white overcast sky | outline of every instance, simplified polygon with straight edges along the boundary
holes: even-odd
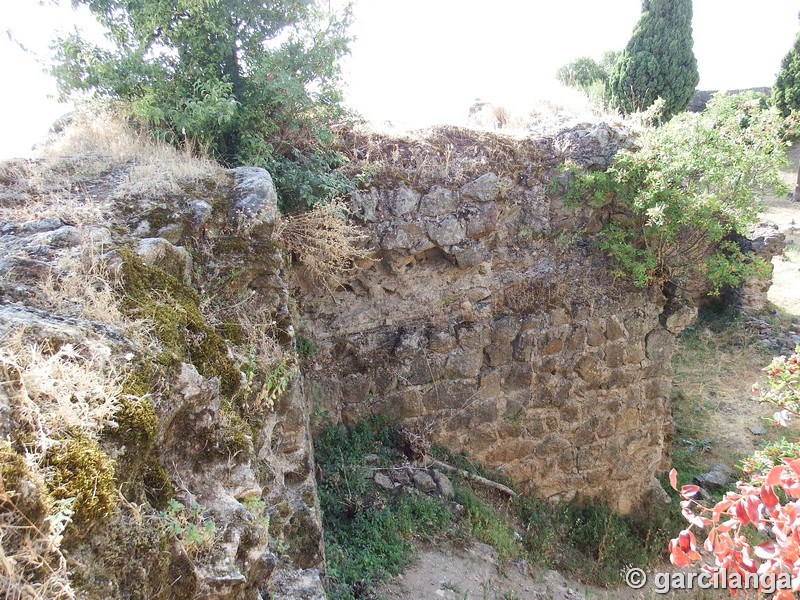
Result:
[[[477,97],[521,111],[541,100],[559,95],[553,76],[558,67],[583,54],[597,58],[606,50],[621,50],[625,45],[640,14],[641,0],[356,0],[353,33],[358,37],[344,66],[349,105],[368,118],[416,127],[441,122],[462,123],[471,104]],[[730,89],[771,85],[797,34],[800,2],[789,0],[694,0],[694,49],[698,62],[701,89]],[[68,109],[46,98],[55,93],[55,86],[32,55],[23,52],[4,35],[7,28],[40,59],[49,57],[48,45],[58,31],[70,30],[77,23],[92,36],[91,19],[76,13],[67,6],[41,5],[33,0],[0,0],[0,78],[6,91],[0,96],[0,157],[25,154],[32,144],[43,136],[52,121]]]

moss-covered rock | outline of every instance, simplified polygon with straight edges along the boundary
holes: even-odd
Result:
[[[119,511],[101,528],[89,538],[71,545],[69,555],[74,565],[71,571],[74,586],[87,598],[104,598],[118,600],[144,600],[176,598],[192,598],[196,596],[197,580],[192,562],[169,532],[163,519],[151,514],[148,519],[124,509]]]
[[[115,471],[118,486],[128,501],[141,503],[146,500],[156,508],[163,508],[172,496],[173,486],[163,466],[159,461],[156,443],[158,424],[157,416],[151,401],[145,397],[130,396],[120,398],[120,409],[115,416],[118,426],[111,436],[123,446],[117,458],[117,467]]]
[[[194,364],[200,373],[207,377],[216,376],[220,378],[222,393],[229,396],[236,392],[241,384],[241,372],[228,354],[228,347],[224,339],[206,321],[200,309],[200,297],[195,291],[174,277],[159,269],[145,265],[134,253],[126,249],[122,249],[117,252],[122,259],[123,293],[121,297],[121,307],[130,317],[150,319],[157,337],[179,360]]]

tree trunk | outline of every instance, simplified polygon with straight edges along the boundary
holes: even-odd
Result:
[[[793,200],[796,202],[800,202],[800,163],[798,166],[798,170],[795,191],[794,189]]]

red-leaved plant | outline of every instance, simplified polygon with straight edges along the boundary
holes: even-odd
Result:
[[[707,532],[703,548],[713,556],[713,563],[705,562],[702,568],[710,573],[730,576],[735,573],[742,579],[747,573],[770,574],[791,574],[792,589],[774,590],[775,600],[795,600],[794,592],[800,591],[800,456],[778,456],[776,465],[771,461],[757,472],[751,473],[736,484],[737,491],[730,491],[712,508],[698,501],[699,485],[685,485],[677,489],[677,471],[673,468],[669,475],[671,487],[680,493],[682,513],[690,525],[669,543],[670,561],[677,566],[688,566],[703,559],[698,548],[695,532]],[[797,355],[800,351],[799,345],[794,355],[775,358],[765,370],[768,384],[763,388],[757,385],[752,388],[759,401],[773,404],[780,409],[773,416],[776,425],[785,426],[791,414],[800,415],[800,368]],[[769,540],[753,545],[748,538],[748,524]],[[737,590],[730,588],[733,595]]]

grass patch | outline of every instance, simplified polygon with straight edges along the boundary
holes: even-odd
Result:
[[[530,562],[539,567],[567,572],[579,578],[585,583],[602,587],[616,588],[621,584],[620,574],[627,567],[649,568],[665,559],[668,540],[678,532],[681,519],[680,514],[664,514],[642,519],[619,515],[602,503],[574,501],[555,505],[533,497],[519,497],[512,502],[513,513],[525,527],[522,543]]]
[[[740,317],[732,311],[718,306],[711,306],[701,310],[695,325],[688,328],[680,335],[673,361],[673,383],[672,406],[674,425],[673,450],[673,465],[677,470],[682,484],[719,461],[735,468],[735,461],[754,450],[754,442],[749,439],[746,426],[758,424],[763,412],[752,399],[751,385],[761,377],[761,368],[769,362],[771,354],[759,344],[757,336],[743,327]]]
[[[323,518],[330,598],[341,600],[363,597],[381,580],[402,570],[409,561],[413,547],[410,540],[414,538],[431,541],[450,526],[453,516],[450,507],[433,498],[407,495],[396,496],[381,494],[372,481],[373,471],[367,465],[367,458],[371,464],[386,466],[398,455],[395,448],[399,440],[396,429],[379,417],[363,421],[347,431],[340,425],[328,424],[314,440],[315,453],[320,472],[319,481],[319,495]]]
[[[521,559],[543,568],[553,568],[573,574],[588,584],[610,587],[619,587],[621,570],[628,566],[649,567],[664,561],[668,540],[680,530],[681,518],[679,511],[645,521],[618,515],[605,505],[586,503],[554,504],[532,497],[518,497],[511,499],[456,476],[452,477],[456,494],[452,504],[428,496],[395,495],[379,490],[372,480],[375,468],[386,468],[405,459],[398,449],[402,447],[402,436],[387,420],[375,416],[348,429],[341,425],[327,424],[315,439],[315,453],[320,470],[319,491],[325,531],[330,598],[351,599],[370,596],[378,582],[402,571],[412,556],[414,539],[437,543],[445,541],[461,546],[477,541],[492,545],[502,565],[512,560]],[[468,460],[466,456],[450,454],[440,448],[434,448],[433,453],[440,459],[472,473],[505,483],[502,477]]]

